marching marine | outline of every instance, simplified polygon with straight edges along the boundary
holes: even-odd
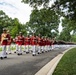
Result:
[[[6,58],[7,58],[6,49],[6,48],[8,41],[8,37],[9,39],[6,28],[3,28],[3,33],[1,35],[1,39],[2,51],[0,57],[1,59]]]
[[[9,29],[7,32],[8,39],[7,44],[7,53],[11,54],[11,48],[10,47],[12,42],[12,38],[9,32]]]
[[[14,53],[18,53],[17,52],[19,48],[18,47],[18,34],[16,34],[16,36],[14,40],[13,41],[15,42],[16,50],[15,49]]]
[[[36,56],[36,41],[37,43],[36,38],[34,34],[34,32],[30,39],[31,40],[32,50],[33,51],[32,55],[35,56]]]
[[[29,49],[30,41],[29,35],[27,35],[24,39],[25,51],[23,51],[27,53],[25,54],[29,53]]]
[[[23,37],[22,32],[19,32],[18,41],[18,47],[19,47],[18,51],[18,55],[22,55],[22,45],[24,45],[24,35]]]

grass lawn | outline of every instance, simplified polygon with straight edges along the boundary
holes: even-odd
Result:
[[[76,48],[74,48],[70,50],[66,53],[65,54],[60,61],[55,70],[53,74],[54,75],[76,75]]]
[[[0,48],[0,51],[2,51],[2,48]]]
[[[10,48],[11,50],[15,50],[17,48],[12,46]],[[2,47],[0,47],[0,51],[2,51]]]
[[[16,50],[16,46],[10,46],[11,51],[12,50]],[[24,50],[24,47],[22,45],[22,50]],[[2,47],[0,47],[0,51],[2,51]]]

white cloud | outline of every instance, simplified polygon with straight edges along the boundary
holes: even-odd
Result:
[[[32,8],[30,7],[29,6],[29,5],[22,3],[21,4],[21,0],[0,0],[0,10],[2,10],[10,17],[14,18],[18,18],[21,23],[27,23],[25,22],[29,21],[30,16]]]

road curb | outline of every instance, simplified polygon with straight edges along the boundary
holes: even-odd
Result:
[[[35,75],[52,75],[56,67],[60,60],[66,52],[75,47],[72,47],[66,50],[60,54],[58,55],[48,63],[38,71]]]

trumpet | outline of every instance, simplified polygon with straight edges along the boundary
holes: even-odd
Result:
[[[3,34],[1,38],[1,44],[4,40],[8,40],[7,36],[6,38],[7,34]]]

